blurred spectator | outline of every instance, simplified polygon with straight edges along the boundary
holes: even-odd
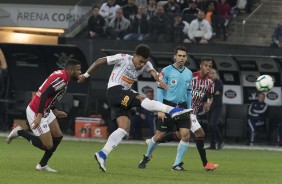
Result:
[[[149,22],[147,19],[146,10],[144,5],[140,5],[138,8],[138,12],[136,16],[134,16],[133,20],[132,20],[130,25],[128,29],[128,34],[125,35],[123,39],[126,40],[134,40],[143,41],[144,39],[145,34],[147,34],[149,29]]]
[[[110,39],[114,39],[118,40],[123,39],[124,35],[126,34],[127,30],[130,25],[130,21],[123,16],[123,13],[121,8],[119,8],[118,10],[117,8],[114,18],[110,21],[109,26],[106,31]]]
[[[107,0],[107,2],[102,4],[101,8],[100,9],[99,14],[109,22],[110,22],[113,17],[115,16],[116,10],[120,8],[120,6],[116,4],[115,3],[116,0]]]
[[[214,33],[216,32],[215,29],[216,31],[219,27],[218,22],[218,17],[217,13],[215,9],[215,3],[213,2],[209,2],[207,5],[207,9],[205,15],[205,19],[209,22],[212,27],[212,29]]]
[[[157,8],[156,0],[149,0],[147,8],[147,18],[148,20],[156,14],[156,6]]]
[[[128,4],[128,0],[116,0],[115,4],[120,5],[118,6],[122,7]]]
[[[282,22],[280,22],[276,27],[272,35],[272,42],[271,47],[280,48],[282,48]]]
[[[104,30],[106,23],[105,25],[105,20],[99,13],[99,7],[97,6],[93,6],[92,11],[92,15],[88,20],[89,37],[92,38],[102,38],[104,35]]]
[[[228,35],[227,30],[228,26],[230,22],[231,14],[231,6],[225,1],[227,0],[221,0],[217,3],[216,7],[216,11],[218,15],[219,26],[220,26],[223,35],[223,39],[224,41],[227,40]],[[215,30],[217,35],[217,37],[220,33],[220,30],[218,29],[219,30]]]
[[[212,149],[216,149],[219,150],[223,148],[223,142],[221,133],[218,126],[219,124],[219,119],[221,114],[222,106],[223,85],[222,81],[219,78],[217,70],[213,69],[211,69],[210,74],[211,77],[214,81],[214,91],[212,103],[208,112],[208,121],[211,134],[210,147],[208,148]]]
[[[190,23],[195,19],[196,19],[198,14],[200,11],[199,7],[198,9],[197,6],[197,1],[195,0],[190,0],[189,6],[188,8],[184,8],[182,12],[182,19],[187,22]]]
[[[257,128],[262,126],[265,125],[267,116],[268,106],[265,102],[265,94],[263,93],[259,93],[258,95],[258,99],[252,102],[252,103],[249,108],[248,113],[248,117],[249,135],[248,143],[251,147],[252,146],[254,141],[256,130]]]
[[[167,0],[167,2],[168,3],[164,4],[163,8],[164,6],[164,12],[168,15],[172,22],[173,22],[173,19],[175,14],[180,12],[180,8],[178,4],[173,1],[175,0]]]
[[[163,42],[167,41],[167,36],[166,38],[168,28],[169,26],[169,19],[165,13],[164,14],[164,9],[162,5],[158,5],[157,4],[156,15],[149,19],[149,33],[144,37],[144,41],[159,42]]]
[[[199,12],[198,14],[198,18],[192,21],[190,25],[188,33],[190,41],[194,43],[206,44],[211,39],[212,35],[212,29],[208,21],[204,19],[205,14],[203,13],[205,12]]]
[[[189,23],[185,22],[187,21],[182,21],[182,18],[180,13],[176,13],[174,17],[174,23],[172,24],[171,25],[169,29],[169,35],[168,33],[169,41],[171,41],[176,43],[180,43],[184,42],[185,36],[186,33],[187,35],[189,28]]]
[[[246,13],[251,13],[252,11],[253,4],[253,0],[247,0],[246,7],[245,6]]]
[[[132,18],[133,20],[138,11],[138,7],[135,3],[135,0],[128,0],[128,4],[126,5],[122,8],[124,17],[129,20],[130,20],[131,22]]]
[[[181,12],[186,8],[189,6],[189,0],[175,0],[175,4],[176,2],[178,4],[180,8],[180,12]]]

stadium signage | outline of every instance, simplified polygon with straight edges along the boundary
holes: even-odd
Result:
[[[224,68],[228,68],[232,67],[232,64],[226,62],[222,62],[221,61],[220,66]]]
[[[246,80],[249,82],[255,82],[257,78],[257,77],[251,74],[246,76]]]
[[[266,95],[269,100],[277,100],[278,98],[278,94],[273,91],[269,91],[271,92],[267,93],[267,95]]]
[[[35,5],[29,4],[31,5],[17,4],[0,4],[0,17],[1,19],[0,26],[12,26],[10,27],[17,26],[21,27],[52,28],[67,28],[82,17],[91,10],[91,7],[85,7],[87,6],[73,8],[73,6],[41,5]]]
[[[236,97],[237,96],[236,92],[230,89],[225,92],[225,96],[230,99],[232,99]]]
[[[261,66],[262,68],[267,69],[272,69],[273,67],[273,65],[267,63],[263,63]]]

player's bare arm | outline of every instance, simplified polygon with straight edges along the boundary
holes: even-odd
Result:
[[[67,117],[67,113],[66,113],[63,111],[61,111],[57,109],[54,109],[52,110],[55,116],[59,118],[66,118]]]
[[[170,89],[169,88],[163,81],[163,77],[154,69],[152,70],[149,71],[149,72],[152,77],[158,82],[160,87],[166,90]]]
[[[89,78],[94,72],[95,71],[100,67],[103,65],[107,65],[107,61],[106,57],[102,57],[104,58],[100,58],[95,61],[88,69],[84,74],[79,75],[78,80],[77,82],[80,83],[84,82],[86,78]]]

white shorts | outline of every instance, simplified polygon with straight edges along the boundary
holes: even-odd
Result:
[[[50,111],[49,115],[46,117],[41,119],[40,125],[35,129],[32,129],[32,132],[33,130],[34,135],[39,136],[50,131],[49,125],[55,118],[56,120],[56,117],[52,111]],[[26,110],[26,114],[29,125],[31,126],[31,125],[35,118],[35,112],[33,112],[29,106],[28,106]]]
[[[201,128],[201,126],[198,121],[196,115],[192,114],[190,114],[191,124],[191,128],[190,129],[193,133],[200,128]]]

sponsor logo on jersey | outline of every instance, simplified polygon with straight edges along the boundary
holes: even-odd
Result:
[[[205,93],[205,92],[194,90],[192,90],[192,96],[195,97],[195,96],[200,97],[204,97]]]
[[[121,104],[126,107],[128,106],[129,96],[126,95],[122,101]]]
[[[122,75],[121,80],[128,84],[133,84],[134,82],[134,80],[129,78],[125,76],[123,76]]]

